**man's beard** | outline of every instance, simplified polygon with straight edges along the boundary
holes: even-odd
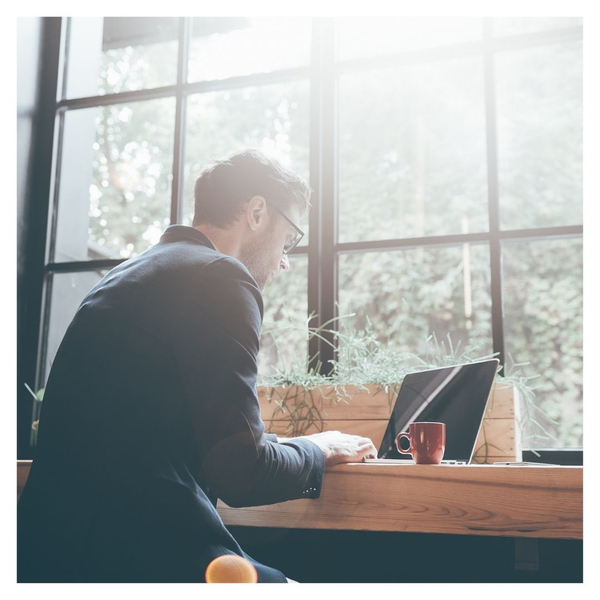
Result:
[[[257,283],[261,291],[262,291],[270,280],[273,271],[267,265],[265,259],[265,248],[269,247],[270,238],[254,240],[241,249],[239,259],[246,267]]]

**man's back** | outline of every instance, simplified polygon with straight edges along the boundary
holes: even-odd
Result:
[[[255,395],[256,366],[263,301],[255,281],[240,262],[215,251],[209,240],[194,228],[176,226],[168,229],[160,243],[144,254],[115,268],[86,297],[68,330],[56,356],[46,389],[33,468],[19,504],[19,581],[202,581],[207,562],[223,553],[244,554],[223,525],[215,509],[217,495],[233,506],[271,503],[293,498],[318,496],[324,468],[323,457],[318,448],[306,440],[280,446],[265,435]],[[259,581],[286,581],[282,573],[258,564]]]

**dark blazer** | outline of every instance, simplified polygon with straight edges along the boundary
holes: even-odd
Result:
[[[325,463],[319,447],[305,439],[278,444],[275,435],[265,435],[255,388],[263,305],[260,290],[244,264],[215,250],[206,236],[189,226],[171,226],[153,248],[111,270],[84,299],[66,333],[55,358],[44,395],[34,462],[18,506],[18,581],[203,582],[207,564],[222,553],[246,556],[223,524],[215,508],[217,497],[234,508],[319,496]],[[260,581],[287,581],[281,572],[255,562]]]

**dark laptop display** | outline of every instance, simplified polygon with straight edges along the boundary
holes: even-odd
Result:
[[[407,374],[404,379],[378,453],[378,458],[407,460],[411,459],[410,455],[399,454],[395,446],[395,439],[398,433],[408,431],[409,424],[417,421],[442,422],[446,424],[446,448],[443,461],[452,461],[469,462],[472,456],[479,429],[482,422],[487,401],[499,363],[496,359]]]

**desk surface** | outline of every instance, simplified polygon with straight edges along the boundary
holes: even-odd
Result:
[[[481,465],[446,465],[430,466],[390,461],[394,463],[355,463],[339,465],[326,472],[321,497],[315,500],[304,499],[266,506],[235,509],[219,503],[218,508],[225,524],[262,527],[410,532],[573,539],[583,539],[583,467],[528,467]],[[31,461],[17,461],[18,497],[28,475]]]
[[[583,467],[467,465],[417,465],[395,463],[355,463],[339,465],[326,472],[320,499],[304,499],[266,506],[233,509],[220,502],[218,509],[226,525],[267,527],[437,533],[545,538],[583,539]]]

